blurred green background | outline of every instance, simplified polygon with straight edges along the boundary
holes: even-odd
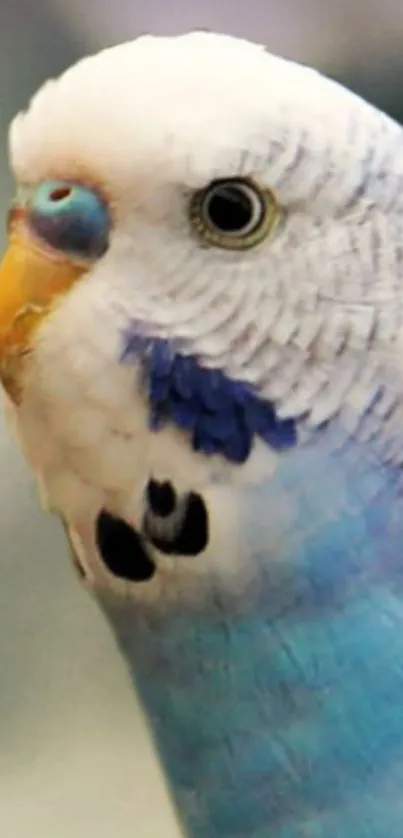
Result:
[[[15,838],[126,838],[170,838],[177,834],[139,713],[134,704],[128,681],[107,630],[90,598],[81,590],[71,570],[64,539],[55,521],[41,514],[32,481],[0,418],[0,835]],[[403,70],[403,5],[394,0],[340,0],[336,3],[325,0],[231,0],[177,1],[149,0],[146,4],[123,0],[17,0],[12,5],[0,0],[0,206],[4,215],[13,190],[7,167],[6,137],[9,121],[47,77],[57,74],[83,54],[148,30],[165,35],[200,27],[230,32],[265,42],[272,51],[315,65],[336,77],[403,122],[402,74]]]

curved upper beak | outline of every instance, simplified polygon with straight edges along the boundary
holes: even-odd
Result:
[[[8,246],[0,267],[0,379],[13,401],[18,401],[23,365],[32,348],[32,340],[36,330],[55,305],[58,299],[67,292],[88,269],[88,265],[76,262],[68,256],[52,250],[35,238],[24,223],[24,216],[22,210],[14,210],[9,225]]]

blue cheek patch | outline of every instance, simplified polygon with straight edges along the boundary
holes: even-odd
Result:
[[[220,370],[203,368],[194,357],[178,354],[168,340],[148,338],[130,333],[126,336],[122,362],[140,361],[149,408],[150,429],[157,431],[169,423],[173,423],[190,436],[193,449],[207,455],[220,454],[233,463],[243,463],[248,459],[255,436],[259,436],[276,451],[293,447],[296,442],[296,429],[294,420],[279,420],[276,416],[274,405],[270,402],[259,399],[248,385],[228,378]]]

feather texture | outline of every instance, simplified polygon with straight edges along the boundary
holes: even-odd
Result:
[[[199,838],[265,838],[269,834],[289,838],[355,838],[400,838],[402,825],[403,725],[401,706],[403,687],[403,626],[401,540],[403,533],[401,475],[378,467],[367,447],[349,444],[339,447],[337,433],[329,430],[302,450],[293,449],[270,482],[233,492],[231,499],[235,512],[234,532],[226,534],[227,521],[220,521],[219,498],[215,500],[211,526],[224,532],[225,546],[216,532],[212,537],[210,562],[201,582],[193,575],[193,586],[203,585],[196,605],[183,575],[166,583],[178,587],[174,598],[162,597],[157,607],[146,601],[141,591],[125,602],[106,592],[100,596],[149,714],[151,726],[177,802],[190,834]],[[220,570],[214,549],[228,550]]]
[[[108,250],[52,309],[37,329],[24,370],[20,402],[12,419],[48,503],[66,522],[77,561],[113,627],[143,701],[184,824],[191,838],[395,838],[403,835],[403,598],[402,589],[403,483],[403,134],[400,126],[330,80],[244,41],[201,32],[175,38],[143,38],[87,58],[41,89],[10,129],[10,158],[19,186],[56,178],[84,184],[102,195],[112,219]],[[191,227],[189,208],[193,193],[218,179],[242,176],[275,195],[279,213],[270,235],[248,251],[213,248]],[[171,482],[177,493],[199,498],[209,525],[198,555],[178,556],[162,548],[169,529],[155,529],[154,547],[141,525],[147,518],[147,487],[153,482]]]

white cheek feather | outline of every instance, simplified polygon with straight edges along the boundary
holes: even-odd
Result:
[[[271,469],[276,456],[259,444],[243,469],[238,469],[218,456],[209,458],[192,451],[184,434],[172,426],[155,433],[149,431],[147,403],[139,382],[139,372],[135,365],[124,366],[118,362],[118,345],[108,354],[109,343],[102,340],[102,330],[98,332],[99,341],[86,342],[87,329],[80,333],[78,318],[75,323],[74,340],[65,342],[64,323],[70,333],[71,317],[57,316],[48,320],[43,328],[26,379],[24,399],[19,410],[20,428],[29,448],[36,451],[36,460],[48,474],[52,474],[52,498],[64,496],[54,504],[62,511],[67,505],[82,508],[85,483],[92,490],[98,489],[109,505],[119,509],[126,517],[138,519],[145,485],[151,476],[173,479],[181,491],[215,481],[250,480]],[[76,481],[83,482],[83,489],[77,494]]]
[[[203,608],[212,587],[216,589],[217,580],[221,580],[222,586],[228,592],[232,591],[235,597],[246,592],[247,586],[256,584],[256,567],[245,553],[245,542],[239,530],[240,508],[243,502],[242,491],[223,485],[209,485],[202,494],[209,516],[209,542],[205,551],[196,557],[166,557],[150,546],[149,551],[157,568],[157,573],[145,583],[131,583],[112,575],[100,561],[95,540],[95,516],[91,513],[70,518],[69,529],[71,540],[85,574],[88,586],[94,586],[99,590],[111,591],[120,596],[145,604],[150,608],[182,607],[185,603],[196,609],[199,605]],[[274,557],[278,540],[284,533],[286,522],[286,513],[283,522],[281,515],[277,516],[276,525],[272,529],[272,548]]]
[[[123,335],[129,327],[180,343],[181,351],[196,355],[205,367],[218,367],[230,376],[252,385],[261,397],[274,401],[279,417],[298,419],[303,434],[340,412],[347,429],[370,435],[375,426],[357,428],[381,381],[401,382],[403,349],[402,243],[403,147],[401,127],[359,99],[312,70],[270,55],[262,47],[225,36],[194,33],[176,38],[142,38],[81,61],[58,80],[43,86],[26,112],[15,119],[10,130],[10,156],[16,179],[24,185],[52,176],[82,181],[102,190],[110,203],[114,224],[109,251],[47,319],[38,331],[17,416],[18,433],[48,497],[46,503],[72,522],[76,543],[84,539],[88,556],[93,552],[88,526],[103,505],[137,525],[142,516],[144,487],[150,477],[173,479],[179,490],[202,487],[204,493],[222,492],[212,506],[215,521],[213,541],[224,537],[218,514],[229,501],[223,485],[258,481],[274,472],[278,456],[258,441],[247,463],[239,468],[218,457],[208,458],[193,451],[184,434],[170,426],[156,434],[149,431],[147,406],[135,364],[121,364]],[[192,232],[187,213],[189,194],[217,177],[251,174],[260,185],[274,190],[282,212],[281,222],[265,242],[243,254],[205,247]],[[397,396],[390,403],[383,451],[396,462],[402,457],[395,433],[403,411]],[[176,563],[159,559],[166,575],[150,583],[151,597],[167,584]],[[202,563],[182,572],[193,577],[206,572],[212,555],[210,546]],[[224,564],[236,549],[229,535],[231,551],[221,550]]]

